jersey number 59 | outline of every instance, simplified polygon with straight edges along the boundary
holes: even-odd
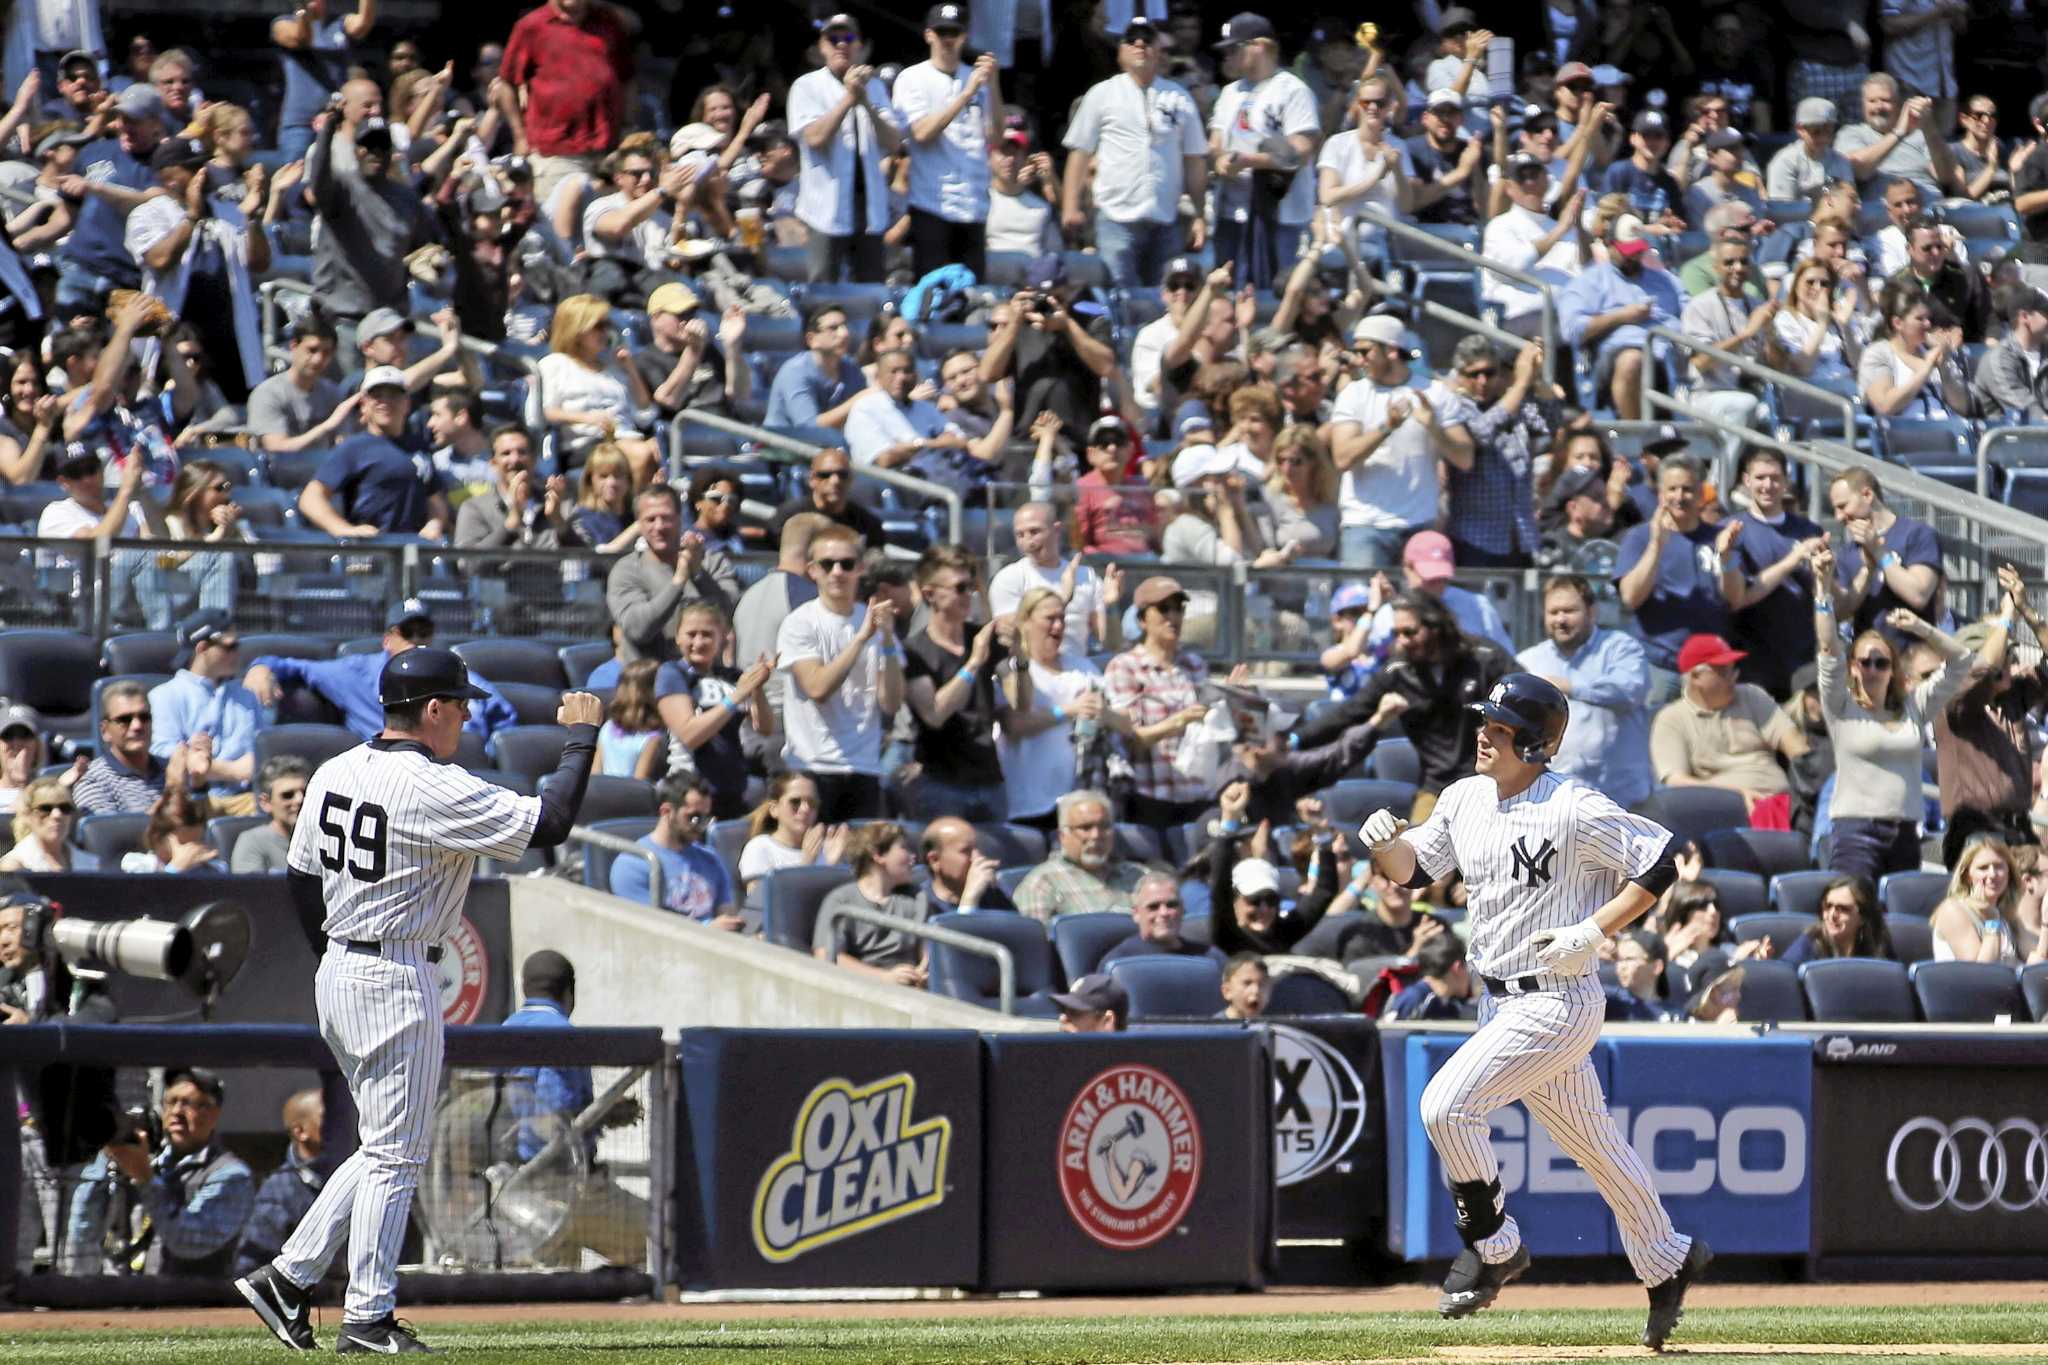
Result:
[[[333,873],[347,872],[360,882],[380,881],[387,871],[387,812],[379,805],[367,802],[357,804],[345,796],[330,792],[325,798],[318,816],[318,827],[323,836],[318,845],[318,854],[323,867]],[[343,821],[353,807],[354,817],[345,830]]]

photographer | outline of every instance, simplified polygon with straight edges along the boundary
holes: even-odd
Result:
[[[246,1163],[213,1141],[225,1090],[217,1074],[196,1068],[173,1068],[164,1074],[160,1138],[147,1121],[136,1122],[110,1142],[86,1169],[69,1208],[67,1274],[94,1273],[94,1249],[101,1253],[105,1273],[220,1275],[230,1268],[233,1251],[254,1203],[255,1183]]]
[[[1101,387],[1118,369],[1107,313],[1092,303],[1075,308],[1082,289],[1068,281],[1063,258],[1049,254],[1034,261],[1027,272],[1026,287],[1015,295],[993,331],[981,361],[981,380],[991,384],[1006,378],[1014,379],[1014,429],[1028,430],[1040,411],[1050,410],[1060,417],[1065,432],[1084,433],[1100,413]]]

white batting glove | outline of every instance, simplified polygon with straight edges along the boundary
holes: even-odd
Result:
[[[1543,931],[1532,937],[1531,944],[1537,951],[1538,963],[1544,971],[1561,976],[1576,976],[1584,974],[1591,966],[1600,947],[1607,942],[1607,935],[1594,920],[1588,919],[1562,931]]]
[[[1408,822],[1396,816],[1391,810],[1381,809],[1367,818],[1360,828],[1360,837],[1371,852],[1378,852],[1390,843],[1409,827]]]

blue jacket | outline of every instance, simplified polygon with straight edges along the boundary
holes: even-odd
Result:
[[[251,665],[269,668],[284,689],[309,687],[343,714],[344,724],[365,741],[376,738],[384,729],[383,709],[378,699],[378,683],[388,656],[379,650],[315,661],[277,656],[261,656]],[[492,685],[472,672],[470,680],[490,695],[474,704],[464,728],[482,739],[518,722],[516,710]]]
[[[270,1174],[258,1189],[236,1255],[234,1274],[242,1277],[271,1262],[290,1234],[312,1205],[324,1181],[315,1166],[301,1158],[295,1149],[288,1148],[284,1164]]]
[[[1531,673],[1565,678],[1569,683],[1569,720],[1564,738],[1550,765],[1554,772],[1584,781],[1628,810],[1649,795],[1655,781],[1649,758],[1648,663],[1642,642],[1620,630],[1598,627],[1569,658],[1548,638],[1520,652],[1516,660]]]
[[[1645,301],[1652,306],[1647,324],[1629,323],[1613,328],[1593,344],[1597,353],[1619,346],[1641,347],[1647,339],[1646,325],[1676,329],[1687,299],[1675,276],[1663,270],[1644,269],[1632,280],[1611,264],[1589,263],[1557,294],[1558,324],[1564,339],[1583,350],[1586,325],[1594,318]]]

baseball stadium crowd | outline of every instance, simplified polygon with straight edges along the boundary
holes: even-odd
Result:
[[[269,26],[271,79],[133,34],[110,50],[92,0],[24,0],[9,20],[0,261],[0,529],[23,539],[0,618],[104,585],[107,636],[0,633],[2,872],[279,872],[313,765],[382,725],[375,680],[387,656],[451,637],[483,686],[459,762],[523,790],[555,763],[554,700],[566,686],[599,689],[609,709],[586,820],[645,850],[584,849],[586,881],[911,986],[988,997],[918,939],[832,907],[966,926],[1023,947],[1028,1005],[1120,1027],[1134,1013],[1256,1015],[1281,995],[1402,1018],[1471,1013],[1456,882],[1412,892],[1375,876],[1348,830],[1383,804],[1421,816],[1473,762],[1474,702],[1513,667],[1556,682],[1573,714],[1556,766],[1680,831],[1683,877],[1606,970],[1616,1019],[1736,1018],[1767,965],[1838,956],[2048,962],[2035,852],[2044,679],[2026,583],[2003,567],[1982,619],[1958,622],[1935,528],[1889,507],[1881,478],[1853,468],[1827,485],[1828,526],[1801,515],[1803,470],[1774,448],[1650,425],[1652,386],[1737,426],[1797,425],[1776,386],[1671,339],[1709,345],[1851,398],[1873,450],[2048,418],[2048,160],[2043,35],[2029,11],[1944,0],[1745,0],[1697,7],[1563,0],[1487,16],[1426,0],[1367,25],[1143,0],[1012,0],[798,17],[793,36],[721,9],[686,34],[653,7],[551,0],[460,51],[379,21],[376,0],[311,0]],[[345,644],[261,565],[397,547],[420,574]],[[478,604],[546,600],[547,643],[492,631]],[[1242,613],[1253,659],[1218,677],[1200,657]],[[1444,330],[1410,294],[1488,314],[1495,337]],[[1540,594],[1540,632],[1514,632],[1491,585]],[[2027,472],[1994,470],[1993,492],[2027,507]],[[1388,222],[1433,233],[1451,258],[1431,261]],[[97,563],[59,543],[129,541]],[[1470,246],[1522,278],[1456,264]],[[509,873],[572,872],[537,854]]]

